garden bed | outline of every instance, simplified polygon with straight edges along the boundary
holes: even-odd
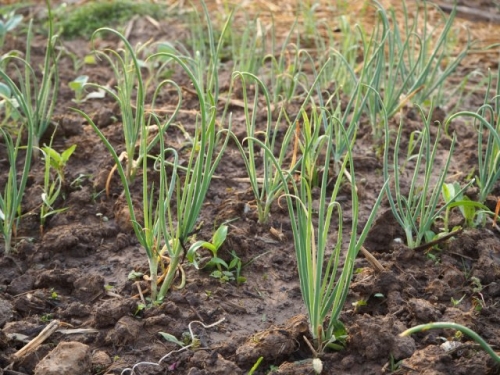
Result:
[[[80,75],[88,75],[89,81],[113,87],[117,80],[106,61],[78,65],[93,49],[88,37],[62,38],[65,51],[59,62],[60,86],[52,122],[57,125],[51,148],[61,152],[76,144],[64,172],[65,185],[54,207],[67,209],[49,217],[41,229],[40,214],[45,168],[44,161],[34,162],[29,175],[14,251],[0,255],[0,374],[64,374],[64,358],[81,356],[81,369],[73,368],[71,374],[117,374],[141,362],[149,362],[136,368],[135,374],[246,374],[255,366],[255,374],[314,374],[308,321],[299,283],[291,222],[284,198],[272,204],[269,222],[259,223],[245,165],[234,140],[230,140],[213,177],[193,235],[186,246],[197,240],[209,241],[220,224],[228,223],[228,235],[218,255],[229,264],[235,256],[241,259],[241,270],[232,269],[225,277],[196,269],[184,258],[185,286],[178,289],[179,277],[160,305],[148,307],[148,281],[128,277],[132,271],[148,275],[148,259],[133,230],[121,179],[116,171],[110,178],[108,193],[105,186],[115,163],[89,122],[70,108],[77,108],[87,113],[120,154],[123,150],[122,112],[109,96],[76,104],[68,83]],[[404,233],[392,215],[388,201],[384,198],[364,246],[384,267],[379,271],[361,254],[356,258],[350,291],[340,318],[348,331],[344,349],[320,353],[324,374],[497,374],[500,369],[477,344],[451,330],[432,330],[405,337],[398,334],[417,324],[439,321],[455,322],[471,328],[497,350],[500,345],[500,233],[488,220],[484,226],[469,228],[433,246],[410,249],[404,245]],[[359,200],[358,231],[362,229],[383,186],[383,157],[367,116],[360,119],[351,162],[355,170]],[[121,25],[132,46],[149,41],[188,41],[190,37],[186,15],[191,8],[173,3],[166,18],[135,17]],[[186,134],[194,134],[200,101],[188,77],[181,70],[172,72],[171,78],[178,84],[184,98],[181,109],[166,136],[166,146],[177,150],[184,164],[189,158]],[[458,138],[446,182],[465,183],[478,167],[477,132],[469,121],[458,119],[450,125]],[[456,69],[444,87],[449,91],[474,69],[486,76],[488,68],[498,75],[498,50],[480,51],[490,40],[483,40]],[[412,131],[423,127],[418,108],[407,105],[388,121],[392,131],[404,122],[403,143],[408,143]],[[486,91],[479,73],[467,82],[459,109],[475,111],[483,104]],[[232,130],[239,141],[246,136],[241,86],[233,90],[228,112],[232,112]],[[337,198],[342,206],[346,248],[352,221],[350,185],[344,182]],[[16,358],[15,353],[56,319],[61,327],[30,353]],[[456,18],[456,23],[467,23],[474,36],[499,34],[498,24]],[[224,55],[220,62],[219,83],[221,94],[231,91],[232,60]],[[173,113],[178,102],[175,90],[164,89],[155,108],[162,113]],[[26,50],[25,32],[17,30],[7,36],[3,51]],[[33,67],[42,66],[47,40],[44,34],[35,36],[32,49]],[[100,50],[124,48],[122,40],[108,33],[95,38],[94,47]],[[43,30],[44,5],[35,5],[19,10],[26,18],[34,16],[38,31]],[[442,135],[434,175],[439,175],[450,146],[450,139]],[[39,363],[61,342],[73,343],[60,348],[53,373]],[[198,337],[198,347],[185,349],[158,334],[164,332],[190,345],[189,328]],[[456,104],[452,100],[434,109],[433,120],[444,122]],[[284,7],[282,19],[277,18],[279,44],[286,35],[285,17],[292,20],[295,9]],[[222,27],[221,5],[207,3],[216,28]],[[142,171],[132,187],[133,202],[140,207]],[[466,226],[458,208],[451,211],[450,226]],[[497,182],[485,203],[493,211],[500,188]],[[301,106],[300,95],[289,102],[287,113],[293,117]],[[355,10],[370,24],[375,10],[369,6]],[[9,169],[4,146],[0,150],[1,169]],[[480,2],[483,10],[493,12],[494,2]],[[318,14],[328,14],[329,8],[319,7]],[[264,127],[265,115],[261,113],[258,126]],[[216,108],[222,112],[225,103],[221,99]],[[249,7],[246,12],[257,15],[259,10]],[[245,20],[243,14],[236,12],[235,20]],[[5,185],[6,176],[0,176],[0,187]],[[50,130],[42,142],[50,143]],[[312,190],[316,205],[319,192]],[[467,190],[473,200],[475,189]]]

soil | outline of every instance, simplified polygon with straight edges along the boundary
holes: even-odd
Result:
[[[112,71],[104,62],[85,66],[76,72],[71,58],[65,54],[60,61],[60,90],[53,121],[57,126],[52,147],[61,151],[76,143],[77,147],[66,168],[64,196],[55,206],[68,209],[48,219],[41,234],[39,220],[40,194],[43,181],[43,162],[33,165],[23,206],[23,218],[17,232],[15,252],[0,257],[0,374],[48,374],[50,366],[44,359],[49,352],[60,361],[69,361],[67,354],[57,358],[57,352],[77,350],[82,374],[120,374],[138,364],[135,374],[247,374],[260,357],[264,357],[254,374],[313,374],[312,363],[314,356],[307,342],[311,340],[298,280],[290,221],[285,209],[275,204],[268,224],[258,224],[250,187],[242,178],[246,177],[243,162],[234,143],[230,143],[209,189],[196,238],[210,240],[215,227],[230,219],[229,234],[220,254],[228,260],[232,250],[242,259],[245,282],[222,281],[185,263],[186,287],[170,291],[162,305],[141,309],[138,287],[147,295],[146,283],[128,280],[130,271],[147,272],[147,257],[132,233],[118,176],[113,175],[109,196],[103,191],[114,161],[89,124],[68,108],[77,107],[89,114],[121,153],[123,140],[120,109],[108,97],[76,105],[67,83],[82,73],[89,76],[89,82],[113,83]],[[472,341],[447,330],[431,330],[403,338],[398,335],[410,326],[435,321],[452,321],[472,328],[497,350],[500,346],[500,233],[491,226],[467,230],[433,247],[413,251],[396,240],[403,236],[384,201],[365,246],[386,269],[379,273],[361,254],[355,262],[356,273],[341,318],[349,334],[344,350],[322,353],[323,374],[500,374],[500,367]],[[361,122],[355,153],[355,165],[360,194],[360,220],[363,225],[382,185],[381,164],[367,120]],[[146,17],[131,20],[129,39],[133,45],[150,40],[183,40],[189,34],[181,17],[156,24]],[[477,165],[477,137],[470,125],[457,121],[453,125],[459,141],[450,172],[451,178],[462,182]],[[198,103],[187,78],[178,71],[173,76],[184,92],[183,112],[178,119],[189,133],[194,127]],[[459,67],[450,82],[458,82],[471,70],[499,69],[495,51],[473,55]],[[33,351],[19,358],[13,355],[48,326],[50,320],[59,320],[61,328]],[[167,333],[181,340],[191,328],[198,338],[199,347],[180,351],[177,344],[164,340],[159,332]],[[63,40],[64,48],[82,58],[91,52],[91,43],[86,39]],[[495,34],[492,23],[461,19],[477,33]],[[3,50],[25,49],[24,34],[10,34]],[[461,109],[475,110],[482,104],[484,93],[473,91]],[[422,125],[413,108],[403,113],[406,128],[416,130]],[[167,143],[182,152],[183,135],[178,128],[171,128]],[[232,109],[236,134],[245,134],[241,108],[235,105]],[[39,35],[34,40],[33,58],[42,63],[45,39]],[[221,90],[228,90],[231,62],[221,64]],[[118,48],[119,40],[108,37],[97,41],[98,48]],[[169,110],[177,104],[174,96],[167,93],[162,96],[161,109]],[[345,194],[342,204],[347,228],[351,219],[349,194]],[[495,2],[477,1],[477,8],[494,12]],[[452,102],[434,112],[442,120],[453,106]],[[39,13],[41,5],[24,8],[25,15]],[[457,212],[451,219],[457,225],[463,224]],[[140,198],[141,186],[136,183],[134,194]],[[500,196],[500,184],[492,194]],[[450,145],[443,139],[442,150]],[[66,373],[62,366],[55,373]],[[210,1],[208,9],[217,9]],[[444,350],[445,342],[453,349]],[[0,160],[6,160],[3,149]]]

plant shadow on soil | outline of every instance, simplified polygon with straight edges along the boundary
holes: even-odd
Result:
[[[72,328],[95,328],[98,332],[68,335],[55,333],[35,351],[14,364],[15,374],[32,374],[36,365],[58,342],[75,341],[88,345],[94,374],[119,374],[123,369],[142,361],[155,362],[179,346],[161,339],[158,332],[166,332],[180,339],[187,332],[190,321],[201,321],[208,325],[225,317],[225,322],[210,328],[193,325],[194,332],[200,340],[201,349],[174,353],[158,367],[142,366],[140,374],[184,373],[189,374],[246,374],[260,357],[265,357],[255,374],[265,374],[271,369],[280,374],[314,374],[310,362],[312,355],[304,340],[308,329],[298,281],[293,243],[287,210],[275,206],[270,224],[259,226],[252,208],[252,195],[247,184],[234,178],[245,177],[243,164],[233,143],[215,173],[220,177],[213,180],[200,221],[202,225],[197,238],[208,240],[219,223],[231,220],[228,240],[221,252],[224,257],[234,250],[246,265],[241,272],[248,280],[239,286],[234,282],[224,283],[186,265],[187,284],[184,289],[170,291],[163,305],[140,310],[137,285],[126,278],[131,270],[147,272],[146,256],[131,233],[125,204],[120,198],[120,181],[115,175],[109,199],[103,192],[105,180],[112,166],[111,158],[90,127],[70,111],[72,94],[66,84],[76,76],[70,59],[63,58],[60,66],[61,92],[54,119],[59,124],[53,147],[63,149],[77,143],[77,149],[68,166],[66,180],[78,182],[66,188],[66,200],[60,204],[69,210],[51,218],[40,236],[37,212],[44,166],[35,164],[30,177],[25,210],[16,253],[0,259],[0,369],[9,365],[13,354],[26,343],[12,335],[24,335],[28,340],[36,336],[50,319],[57,319]],[[358,257],[352,288],[341,319],[348,329],[349,339],[345,350],[322,355],[325,374],[377,374],[392,372],[414,374],[494,374],[500,371],[488,356],[470,341],[446,353],[441,346],[445,341],[457,339],[453,332],[442,330],[431,331],[404,338],[397,336],[407,328],[424,322],[451,321],[471,327],[494,347],[500,347],[500,235],[492,228],[468,230],[431,251],[435,258],[424,251],[418,252],[392,243],[401,234],[391,215],[381,212],[365,245],[385,267],[386,272],[376,273],[365,259]],[[379,160],[372,148],[369,132],[361,129],[355,159],[355,169],[364,180],[360,190],[361,206],[370,207],[381,185]],[[122,141],[119,109],[112,102],[88,101],[81,106],[116,145]],[[170,24],[168,30],[157,30],[145,19],[135,19],[131,41],[174,37],[183,32],[180,25]],[[454,161],[455,170],[469,170],[475,166],[470,156],[476,146],[473,131],[457,127],[460,151]],[[109,82],[111,71],[106,65],[84,66],[82,74],[89,74],[90,81]],[[82,56],[90,52],[88,40],[65,42],[67,48]],[[7,39],[6,49],[22,49],[22,38]],[[184,108],[197,108],[197,99],[187,92]],[[180,118],[187,130],[193,117]],[[349,202],[347,196],[343,204],[349,222]],[[407,115],[408,127],[421,125]],[[235,131],[243,131],[243,124],[235,123]],[[172,139],[182,138],[181,133],[173,131]],[[284,236],[276,236],[272,228],[282,232]],[[34,42],[43,47],[44,40]],[[140,282],[143,291],[148,286]],[[169,107],[167,96],[164,106]]]

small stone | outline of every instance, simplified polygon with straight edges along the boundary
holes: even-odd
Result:
[[[133,318],[129,316],[123,316],[116,324],[114,329],[110,331],[106,337],[106,343],[112,343],[114,346],[121,347],[128,345],[134,342],[140,334],[142,329],[144,325],[144,322]]]
[[[69,374],[76,375],[87,375],[91,373],[92,363],[90,349],[87,345],[77,342],[62,342],[39,362],[35,368],[34,375],[65,375]]]
[[[112,361],[110,357],[107,353],[103,351],[97,350],[92,355],[92,373],[100,373],[102,372],[109,367],[112,363]]]
[[[430,302],[423,299],[411,298],[409,301],[409,305],[411,309],[412,313],[418,320],[422,322],[427,322],[438,321],[442,318],[442,314],[438,308]]]
[[[114,122],[115,118],[113,111],[113,110],[107,107],[100,107],[95,114],[92,119],[97,126],[102,129],[110,125]]]
[[[190,375],[199,374],[203,374],[202,370],[198,369],[209,369],[209,373],[212,375],[217,375],[234,374],[236,375],[241,374],[244,372],[233,362],[225,359],[220,353],[214,352],[209,353],[205,351],[196,351],[192,357],[190,361],[190,366],[191,366],[199,371],[188,372]]]
[[[113,325],[122,317],[126,315],[134,312],[136,308],[136,303],[131,300],[107,300],[98,306],[95,317],[95,326],[98,328],[102,328],[108,326]]]
[[[104,278],[100,275],[85,275],[76,279],[73,284],[74,288],[73,292],[73,296],[80,300],[84,302],[89,302],[95,299],[99,296],[104,293]]]
[[[35,280],[34,276],[30,274],[24,274],[19,276],[12,280],[12,281],[7,288],[7,293],[14,296],[22,294],[27,292],[33,289],[33,285]]]

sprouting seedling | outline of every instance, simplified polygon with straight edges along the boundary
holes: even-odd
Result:
[[[233,250],[231,253],[232,258],[229,264],[217,256],[218,252],[225,241],[227,236],[228,227],[224,224],[222,224],[213,235],[211,242],[205,241],[197,241],[191,246],[187,253],[187,259],[198,269],[210,269],[216,267],[216,269],[209,275],[223,282],[236,280],[238,284],[246,282],[246,278],[241,276],[241,270],[243,266],[241,259],[236,254]],[[205,249],[210,251],[212,256],[205,262],[206,258],[201,258],[197,257],[197,252],[201,249]]]
[[[458,207],[465,220],[465,225],[468,227],[475,227],[475,219],[482,211],[488,211],[488,207],[478,202],[473,201],[463,194],[464,190],[474,182],[474,179],[462,189],[458,182],[442,184],[442,194],[446,207],[444,221],[445,231],[448,233],[449,215],[453,207]]]
[[[19,111],[19,103],[12,94],[12,91],[9,86],[1,82],[0,83],[0,111],[3,111],[3,119],[0,123],[0,127],[3,127],[11,123],[15,123],[22,117]]]
[[[85,101],[86,99],[84,96],[85,92],[84,89],[85,85],[87,82],[89,77],[85,75],[81,75],[76,78],[68,84],[69,88],[75,92],[75,99],[72,100],[76,103],[81,103]]]
[[[223,283],[230,281],[236,281],[238,285],[246,282],[246,277],[241,276],[241,269],[247,264],[242,264],[241,258],[238,257],[234,251],[231,252],[232,258],[228,266],[225,262],[218,265],[218,269],[212,272],[210,276],[217,279]],[[225,267],[225,270],[222,270],[221,266]]]
[[[45,160],[45,165],[43,191],[41,195],[42,203],[40,209],[40,232],[43,233],[43,231],[46,219],[50,216],[66,211],[68,208],[62,208],[56,209],[54,206],[62,191],[65,182],[64,175],[64,169],[70,157],[73,153],[77,145],[72,145],[67,149],[61,153],[60,153],[48,146],[43,147],[42,150]],[[55,171],[55,178],[53,175],[52,171]]]
[[[428,330],[433,329],[452,329],[457,330],[473,339],[475,341],[492,357],[494,361],[500,364],[500,357],[484,340],[484,339],[475,332],[470,329],[466,327],[456,323],[446,322],[436,322],[434,323],[424,324],[413,327],[405,331],[400,334],[401,337],[407,336],[411,334]]]
[[[76,144],[71,146],[67,149],[61,153],[58,152],[52,148],[48,146],[42,147],[42,151],[49,156],[50,163],[50,167],[54,169],[61,180],[61,182],[64,186],[65,179],[64,178],[64,170],[69,159],[75,150],[76,148]]]
[[[228,226],[224,224],[222,224],[213,235],[211,242],[205,241],[198,241],[193,244],[189,249],[186,256],[189,262],[191,262],[197,269],[201,269],[206,267],[210,267],[217,266],[220,272],[221,266],[227,269],[230,268],[225,261],[217,256],[219,250],[227,238]],[[198,250],[205,249],[210,251],[212,256],[208,263],[203,264],[205,265],[200,265],[199,260],[196,255]]]

